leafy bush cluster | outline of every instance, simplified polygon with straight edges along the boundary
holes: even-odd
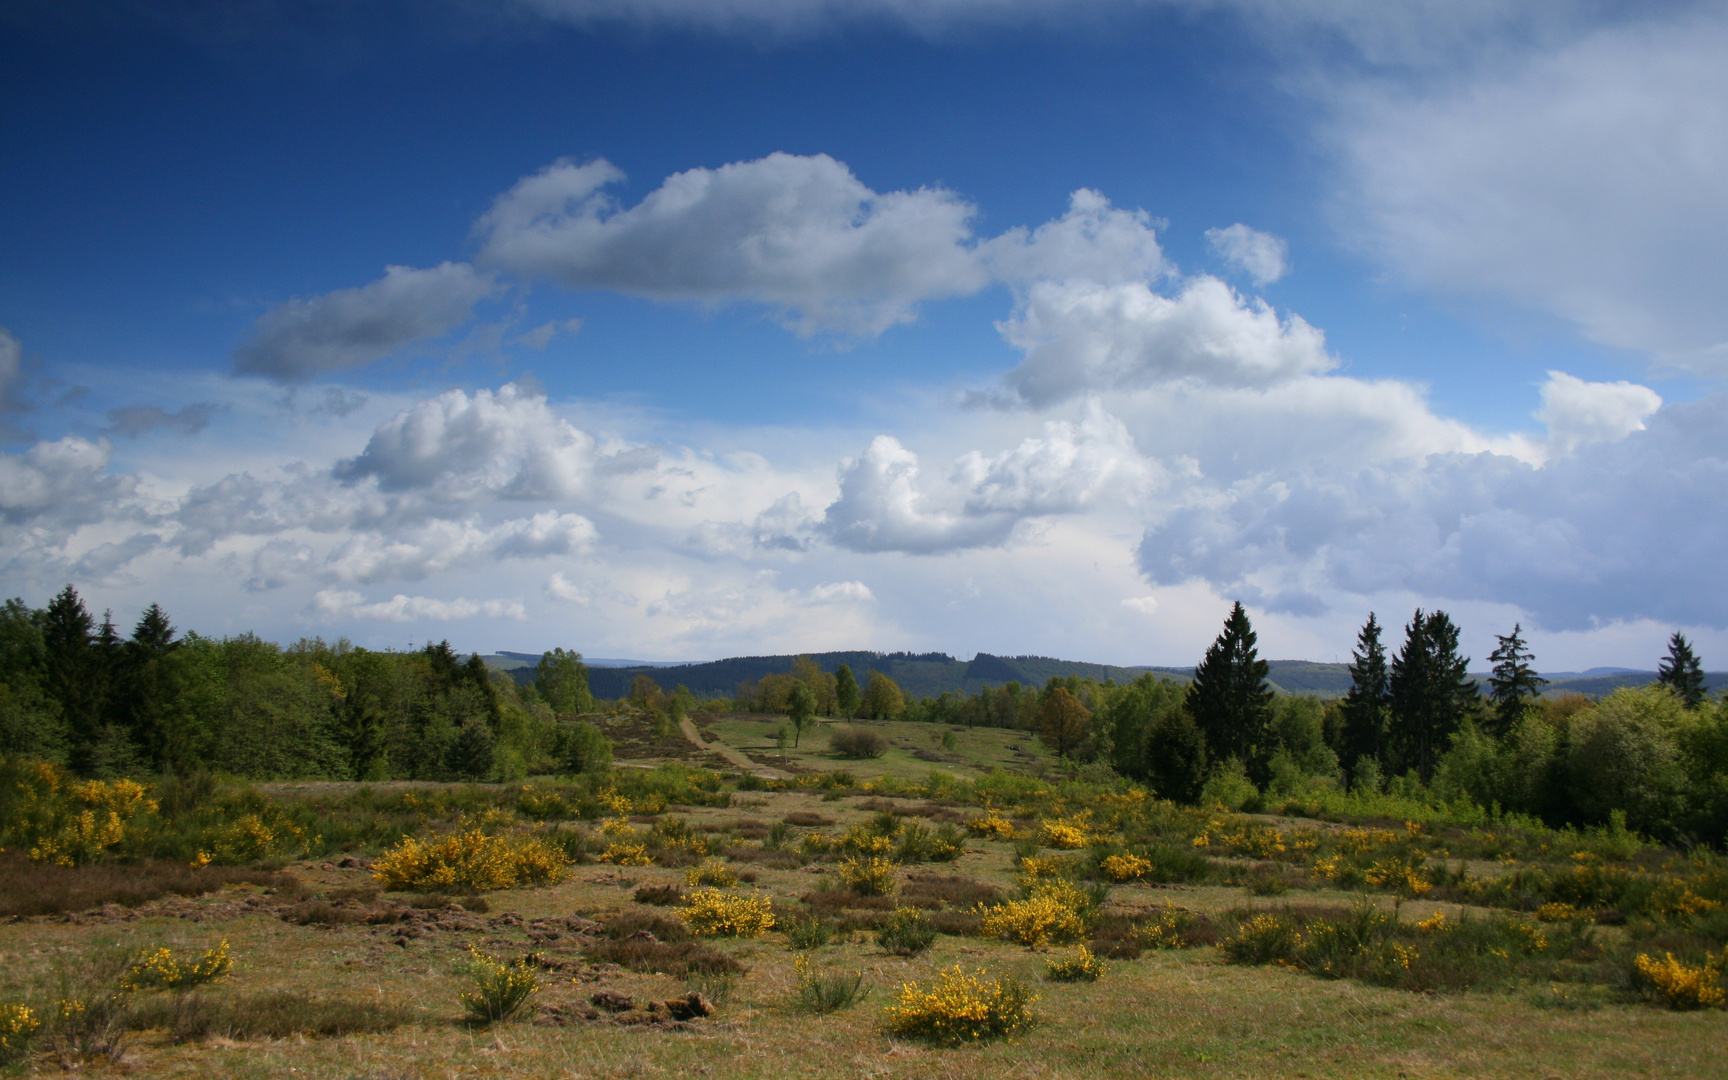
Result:
[[[398,846],[379,857],[374,864],[374,877],[383,887],[394,890],[455,888],[482,891],[559,883],[566,874],[567,858],[562,850],[535,837],[489,834],[478,828],[472,828],[427,841],[405,836]]]
[[[924,912],[914,907],[897,908],[877,929],[878,944],[889,953],[905,956],[917,956],[929,949],[938,933]]]
[[[1014,942],[1030,947],[1081,940],[1088,931],[1088,916],[1093,905],[1092,900],[1069,881],[1059,879],[1031,885],[1025,898],[981,910],[980,935]]]
[[[953,1045],[1010,1035],[1028,1028],[1035,1022],[1030,1007],[1038,1000],[1018,981],[1006,976],[991,978],[981,973],[967,975],[959,966],[940,972],[929,987],[914,983],[903,984],[895,1002],[887,1011],[887,1028],[894,1035],[948,1045]]]
[[[1728,948],[1718,956],[1712,957],[1702,966],[1691,966],[1678,961],[1670,951],[1660,961],[1646,954],[1639,954],[1634,961],[1636,971],[1662,999],[1675,1009],[1728,1008],[1728,990],[1724,986],[1724,973],[1728,966]]]
[[[1086,945],[1082,943],[1074,956],[1063,959],[1054,959],[1048,962],[1046,970],[1046,978],[1052,981],[1065,982],[1095,982],[1104,974],[1106,966]]]
[[[467,972],[473,986],[460,994],[460,1001],[472,1020],[480,1024],[491,1024],[508,1020],[517,1015],[540,988],[539,977],[532,964],[526,959],[506,963],[471,949]]]
[[[772,929],[776,923],[770,901],[766,896],[750,896],[726,893],[710,888],[688,893],[680,917],[691,933],[703,937],[753,937]]]
[[[814,971],[808,961],[800,955],[794,962],[796,982],[792,995],[792,1007],[798,1010],[823,1015],[843,1010],[868,997],[869,991],[861,972],[824,974]]]

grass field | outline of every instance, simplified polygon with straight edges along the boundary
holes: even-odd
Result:
[[[367,866],[303,861],[283,868],[297,883],[234,883],[209,894],[0,924],[0,1001],[51,1002],[106,955],[162,946],[189,957],[226,940],[235,965],[227,980],[184,995],[141,995],[121,1054],[75,1062],[88,1075],[351,1078],[699,1076],[703,1077],[1014,1078],[1089,1077],[1727,1077],[1728,1011],[1673,1011],[1627,995],[1592,976],[1594,960],[1555,960],[1540,979],[1517,977],[1462,991],[1411,992],[1353,978],[1323,979],[1292,964],[1231,964],[1221,947],[1149,948],[1136,959],[1112,959],[1097,983],[1057,983],[1042,978],[1049,960],[1074,954],[1070,944],[1033,948],[980,936],[967,889],[1013,897],[1037,864],[1084,855],[1040,845],[1023,781],[977,787],[1020,836],[970,834],[952,862],[902,861],[896,900],[847,894],[838,879],[845,839],[964,827],[985,811],[963,799],[838,787],[732,792],[729,806],[668,805],[610,820],[605,837],[682,838],[658,849],[656,866],[579,862],[558,885],[436,897],[378,892]],[[1097,803],[1196,829],[1189,880],[1098,885],[1097,923],[1132,927],[1171,907],[1227,925],[1243,911],[1347,912],[1371,903],[1409,929],[1442,912],[1450,920],[1493,917],[1484,905],[1388,892],[1334,887],[1294,853],[1306,837],[1342,834],[1343,825],[1186,816],[1107,793]],[[637,902],[641,889],[687,889],[697,842],[740,879],[728,893],[771,900],[781,926],[754,938],[702,940],[745,970],[734,976],[656,974],[654,951],[641,971],[604,959],[647,948],[644,930],[669,950],[681,935],[677,907]],[[1017,978],[1036,993],[1034,1026],[1012,1037],[949,1049],[886,1035],[885,1010],[904,981],[926,982],[953,965]],[[542,984],[523,1021],[472,1027],[459,1003],[471,948],[501,959],[530,958]],[[908,957],[885,953],[869,929],[899,903],[917,903],[946,928],[926,954]],[[869,996],[842,1011],[817,1016],[793,1007],[800,955],[814,973],[860,973]],[[713,1016],[680,1024],[654,1019],[640,1004],[677,998],[696,989],[719,1004]],[[789,919],[823,916],[835,940],[799,954],[789,948]],[[897,749],[853,769],[886,777],[933,768]],[[1006,732],[965,732],[994,738],[956,747],[973,770],[1016,740]],[[1425,836],[1429,848],[1473,855],[1505,837]],[[1634,929],[1607,920],[1589,930],[1604,958]],[[744,745],[759,721],[730,717],[716,725],[732,745]],[[589,1004],[600,991],[633,999],[638,1008],[612,1015]],[[461,789],[470,808],[522,789]],[[58,1071],[55,1054],[44,1044],[21,1068]],[[1473,858],[1472,865],[1514,872],[1518,860]],[[583,829],[590,859],[603,839],[589,820]],[[1379,854],[1416,841],[1386,831]],[[1289,840],[1267,860],[1238,852]],[[1556,851],[1556,872],[1587,860]],[[428,811],[431,832],[457,824]],[[319,785],[319,798],[339,796],[340,785]],[[833,763],[805,749],[812,767]]]
[[[748,714],[726,714],[702,721],[699,726],[706,735],[742,751],[763,764],[799,771],[847,770],[861,779],[890,776],[907,779],[921,778],[933,769],[964,777],[975,777],[996,769],[1035,769],[1056,761],[1032,733],[990,728],[969,728],[894,721],[861,721],[858,726],[883,735],[889,742],[889,750],[879,759],[851,759],[836,753],[829,746],[830,737],[844,722],[824,720],[803,735],[798,748],[777,749],[776,731],[787,722],[785,717]],[[953,749],[945,749],[941,741],[943,734],[952,734]]]

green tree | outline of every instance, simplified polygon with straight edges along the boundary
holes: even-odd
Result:
[[[902,712],[905,706],[904,696],[896,682],[882,671],[872,669],[868,674],[866,685],[859,712],[867,718],[880,719],[890,719]]]
[[[1039,738],[1060,757],[1067,758],[1085,737],[1092,714],[1080,700],[1064,686],[1055,686],[1045,695],[1040,709]]]
[[[1357,764],[1365,759],[1383,767],[1386,759],[1386,737],[1390,713],[1390,691],[1386,652],[1381,640],[1382,629],[1372,611],[1359,634],[1349,669],[1352,684],[1341,705],[1342,719],[1339,755],[1354,785]]]
[[[855,676],[848,665],[842,664],[835,673],[837,707],[840,715],[849,719],[856,715],[860,705],[861,694]]]
[[[1269,664],[1258,658],[1255,633],[1241,602],[1235,602],[1221,632],[1197,668],[1187,693],[1187,708],[1206,739],[1209,754],[1216,760],[1232,755],[1247,764],[1254,782],[1263,784],[1267,747],[1267,726],[1273,694],[1266,681]]]
[[[559,648],[543,653],[536,667],[535,688],[555,715],[570,715],[592,712],[594,706],[589,686],[587,669],[582,661],[582,653]]]
[[[1536,700],[1547,681],[1536,674],[1533,664],[1533,656],[1521,634],[1521,624],[1515,623],[1512,634],[1504,636],[1496,635],[1497,646],[1488,657],[1494,664],[1489,680],[1492,724],[1489,734],[1499,737],[1510,732],[1529,701]]]
[[[1657,682],[1670,688],[1687,709],[1697,709],[1703,702],[1705,695],[1705,681],[1701,663],[1682,633],[1676,631],[1671,638],[1667,655],[1659,666]]]
[[[633,707],[642,711],[658,711],[664,695],[653,678],[645,674],[639,674],[634,677],[628,699]]]
[[[566,770],[574,774],[594,774],[603,773],[610,767],[613,757],[612,746],[598,727],[587,721],[576,721],[567,728],[563,736],[563,760]]]
[[[794,747],[798,746],[803,733],[813,726],[816,707],[816,696],[806,683],[799,681],[792,686],[788,700],[788,715],[794,731]]]
[[[0,755],[24,754],[62,761],[65,751],[65,737],[59,705],[44,692],[45,647],[40,615],[19,599],[10,599],[0,606]]]
[[[1475,682],[1467,675],[1468,658],[1458,655],[1459,630],[1444,611],[1424,615],[1419,608],[1406,628],[1406,643],[1392,661],[1388,680],[1392,712],[1391,741],[1401,755],[1403,767],[1416,769],[1425,784],[1432,776],[1434,768],[1450,739],[1480,698]]]

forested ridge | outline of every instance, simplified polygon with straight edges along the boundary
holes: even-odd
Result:
[[[1556,825],[1629,827],[1671,842],[1721,844],[1728,833],[1728,702],[1709,696],[1701,662],[1677,633],[1654,685],[1619,688],[1601,700],[1550,692],[1517,628],[1500,638],[1485,685],[1467,672],[1457,628],[1444,612],[1415,612],[1396,643],[1372,615],[1361,631],[1342,696],[1277,694],[1240,604],[1187,681],[1156,672],[1106,668],[993,684],[980,676],[973,691],[918,694],[888,672],[956,666],[995,676],[1037,672],[1042,658],[857,653],[783,658],[740,658],[729,673],[745,675],[723,697],[667,685],[686,669],[587,669],[576,652],[553,648],[515,678],[441,642],[414,651],[374,650],[313,638],[281,646],[247,634],[217,639],[178,630],[154,604],[126,632],[108,616],[97,622],[70,585],[39,610],[13,599],[0,608],[0,754],[53,760],[86,777],[181,775],[204,770],[245,778],[504,780],[602,769],[612,758],[595,713],[651,714],[667,732],[672,720],[696,710],[782,713],[797,740],[821,717],[900,720],[962,727],[990,726],[1033,732],[1072,769],[1128,777],[1171,799],[1253,809],[1279,799],[1369,799],[1384,796],[1477,807],[1487,816],[1521,814]]]

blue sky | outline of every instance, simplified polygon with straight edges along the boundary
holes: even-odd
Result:
[[[1727,22],[1712,5],[1296,2],[1257,0],[526,0],[505,6],[181,3],[16,6],[0,18],[0,237],[0,587],[37,604],[67,580],[125,622],[151,600],[201,632],[344,636],[373,646],[439,638],[477,650],[550,648],[664,659],[851,647],[1038,653],[1125,663],[1189,663],[1240,596],[1273,656],[1342,659],[1368,610],[1395,624],[1419,606],[1452,610],[1474,656],[1520,621],[1548,669],[1652,665],[1675,627],[1711,655],[1728,646],[1724,463],[1728,130]]]

